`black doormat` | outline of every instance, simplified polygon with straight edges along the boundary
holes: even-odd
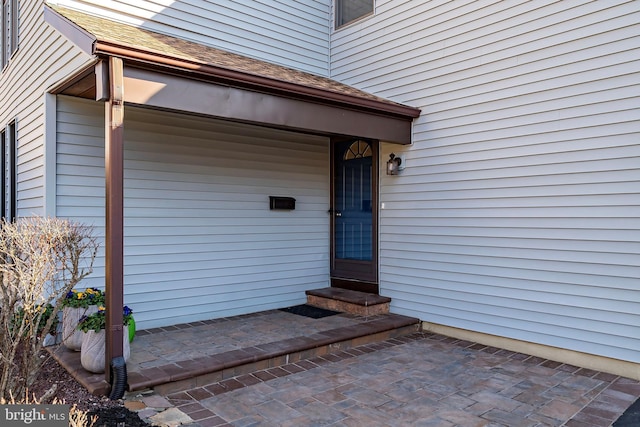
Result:
[[[316,307],[306,304],[296,306],[280,309],[282,311],[307,317],[317,319],[339,314],[339,312],[334,311]]]
[[[639,399],[629,407],[613,424],[614,427],[636,427],[640,425],[640,399]]]

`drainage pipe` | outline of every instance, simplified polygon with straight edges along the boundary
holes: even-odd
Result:
[[[127,374],[126,363],[123,356],[113,358],[110,364],[111,372],[111,391],[108,399],[114,400],[121,399],[124,395],[127,385]]]

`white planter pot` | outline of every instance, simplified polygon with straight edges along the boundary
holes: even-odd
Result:
[[[81,353],[81,364],[84,369],[90,372],[97,373],[103,373],[105,370],[105,331],[101,330],[98,332],[91,330],[83,334]]]
[[[105,369],[105,352],[106,342],[105,330],[103,329],[98,332],[91,330],[85,333],[82,333],[83,336],[81,350],[81,363],[83,368],[89,372],[98,373],[104,373]],[[130,356],[130,347],[128,334],[123,334],[123,355],[126,363]]]
[[[98,307],[96,305],[92,305],[85,308],[83,307],[63,307],[63,322],[62,333],[63,345],[69,349],[75,351],[80,351],[83,337],[83,333],[77,329],[77,327],[82,316],[87,316],[98,311]]]

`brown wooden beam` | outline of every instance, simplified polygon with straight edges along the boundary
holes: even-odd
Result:
[[[105,104],[105,164],[106,186],[106,233],[105,237],[106,275],[106,331],[105,378],[110,383],[110,363],[114,358],[123,356],[123,302],[124,284],[123,264],[124,232],[124,204],[123,200],[124,166],[123,154],[124,144],[124,131],[123,127],[124,113],[124,90],[123,63],[120,58],[109,57],[108,62],[109,90],[108,98]]]

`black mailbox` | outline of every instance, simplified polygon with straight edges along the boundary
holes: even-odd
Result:
[[[291,197],[269,196],[270,200],[270,210],[295,210],[295,205],[296,199]]]

